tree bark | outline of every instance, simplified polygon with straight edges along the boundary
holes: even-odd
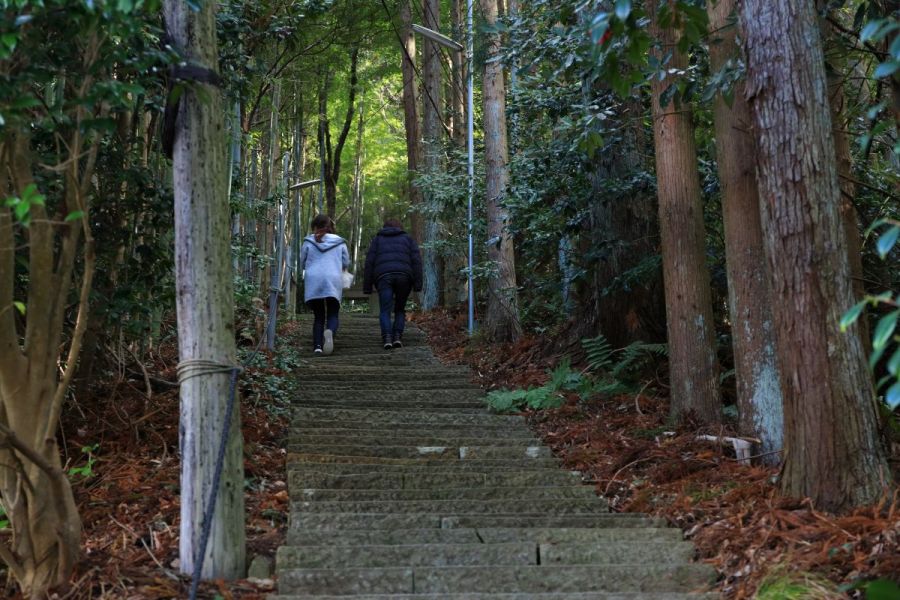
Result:
[[[227,137],[220,89],[206,85],[201,98],[193,89],[184,90],[177,119],[173,161],[174,166],[176,295],[178,322],[181,389],[180,452],[182,459],[181,486],[180,571],[192,574],[197,558],[201,558],[203,578],[241,578],[245,572],[245,544],[242,448],[239,399],[234,399],[222,475],[205,555],[197,557],[204,514],[213,486],[216,456],[224,434],[232,368],[236,363],[232,280],[229,263],[230,239],[227,187]],[[168,31],[187,60],[217,72],[216,3],[204,2],[197,12],[181,0],[165,0],[164,11]]]
[[[714,109],[717,161],[722,199],[731,327],[737,388],[740,433],[761,439],[760,451],[765,462],[772,464],[780,463],[783,438],[783,417],[782,398],[775,349],[775,335],[772,319],[772,303],[766,264],[760,210],[760,200],[755,171],[755,143],[751,134],[751,119],[743,82],[736,84],[731,107],[720,94],[715,97]],[[715,32],[709,44],[711,72],[718,72],[729,60],[739,58],[736,37],[736,24],[729,22],[736,5],[735,0],[721,0],[707,5],[711,31]]]
[[[841,213],[847,241],[848,260],[851,271],[854,297],[859,301],[866,295],[862,255],[862,238],[860,233],[859,216],[854,202],[857,191],[855,182],[850,137],[848,133],[849,125],[844,115],[846,99],[844,88],[847,50],[841,48],[842,40],[828,18],[840,19],[838,11],[826,11],[827,7],[825,0],[817,0],[817,8],[819,12],[822,29],[829,102],[831,112],[837,168],[841,193]],[[868,321],[861,317],[858,321],[858,332],[867,355],[871,352],[871,342]]]
[[[450,50],[451,66],[451,110],[453,117],[452,136],[455,143],[460,147],[464,148],[466,143],[466,118],[465,99],[466,79],[465,68],[467,67],[463,50]],[[450,12],[452,27],[452,37],[456,40],[464,40],[466,36],[463,25],[463,0],[451,0]]]
[[[407,152],[408,192],[411,209],[411,234],[420,245],[424,239],[424,228],[422,210],[424,201],[421,189],[413,183],[413,179],[419,175],[419,169],[424,163],[423,150],[419,123],[418,90],[415,65],[416,51],[415,35],[412,29],[412,0],[402,0],[400,10],[402,29],[401,65],[403,81],[402,97],[403,101]]]
[[[671,390],[671,417],[679,422],[690,413],[706,423],[720,422],[721,418],[715,336],[711,299],[710,279],[705,260],[705,237],[702,202],[690,106],[674,100],[665,106],[661,105],[660,97],[674,81],[667,76],[662,80],[658,77],[652,78],[652,112],[654,127],[655,150],[669,350]],[[661,45],[653,54],[662,62],[664,56],[671,52],[671,60],[659,69],[683,69],[687,67],[687,57],[677,49],[678,34],[674,27],[660,28],[653,14],[653,28]],[[649,3],[650,12],[655,13],[656,3]]]
[[[27,231],[28,294],[24,337],[18,333],[15,320],[16,239],[10,209],[0,207],[0,426],[13,432],[19,444],[0,443],[0,493],[14,535],[9,549],[3,541],[1,558],[28,598],[43,598],[48,588],[67,583],[80,553],[81,523],[69,483],[62,471],[56,433],[64,395],[77,362],[78,348],[83,332],[86,304],[79,307],[82,330],[74,332],[64,377],[59,378],[63,321],[83,222],[90,218],[83,200],[92,175],[92,166],[85,167],[86,181],[78,176],[82,163],[77,159],[84,150],[79,132],[68,138],[69,165],[64,172],[64,210],[74,211],[81,207],[85,212],[83,219],[59,227],[59,234],[43,205],[31,205],[32,222]],[[22,131],[5,133],[0,172],[0,189],[5,197],[22,197],[25,188],[35,183],[32,173],[30,138]],[[86,303],[93,266],[93,248],[85,248],[86,271],[80,300]]]
[[[441,140],[442,122],[440,113],[441,101],[441,57],[439,45],[427,39],[424,42],[424,59],[423,74],[425,94],[423,115],[424,153],[424,167],[427,174],[437,173],[441,168]],[[440,238],[440,225],[438,214],[440,207],[432,194],[425,194],[424,203],[427,211],[424,220],[424,244],[422,249],[424,277],[422,304],[423,310],[430,310],[440,305],[442,293],[440,260],[434,245]],[[440,28],[440,0],[424,0],[424,26],[437,32]]]
[[[762,198],[762,218],[773,293],[773,310],[785,413],[785,460],[780,483],[783,494],[811,498],[817,507],[834,510],[875,502],[892,479],[878,438],[874,390],[858,335],[841,334],[838,326],[842,313],[853,304],[846,236],[840,213],[840,196],[822,47],[813,0],[744,0],[740,14],[746,41],[747,90],[757,142],[757,170]]]
[[[488,33],[487,38],[487,58],[484,65],[483,84],[483,110],[486,174],[486,205],[488,225],[488,260],[496,266],[497,274],[488,280],[489,294],[487,313],[483,326],[488,338],[497,342],[514,341],[521,333],[518,311],[514,242],[508,228],[509,214],[504,205],[509,176],[506,113],[506,100],[503,64],[500,60],[501,42],[499,33]],[[498,16],[497,0],[480,0],[482,12],[488,27],[495,26]]]
[[[646,156],[649,144],[641,117],[645,109],[640,99],[632,99],[619,106],[614,117],[607,122],[609,128],[619,127],[620,134],[608,136],[615,141],[599,152],[589,176],[593,194],[590,211],[588,242],[599,257],[584,291],[578,294],[576,317],[578,338],[603,334],[614,347],[623,347],[635,341],[665,341],[666,325],[664,289],[661,270],[655,269],[637,281],[622,282],[623,275],[635,269],[644,269],[642,263],[659,254],[659,231],[657,202],[652,190],[630,187],[622,191],[620,181],[635,180],[634,174],[650,170]],[[586,100],[597,101],[586,92]]]

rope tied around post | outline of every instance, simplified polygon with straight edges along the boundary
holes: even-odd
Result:
[[[190,379],[204,375],[225,374],[230,374],[230,383],[228,399],[223,422],[222,433],[218,449],[213,480],[209,496],[202,520],[200,544],[194,557],[194,561],[191,587],[189,596],[190,600],[196,599],[211,528],[212,518],[214,512],[224,464],[224,459],[230,433],[230,428],[235,401],[237,376],[244,370],[242,366],[229,364],[207,359],[188,359],[180,362],[177,366],[178,381],[182,384]]]
[[[183,383],[192,378],[199,376],[224,373],[231,373],[238,374],[243,371],[243,367],[238,365],[234,365],[206,359],[188,359],[178,363],[176,370],[179,383]]]

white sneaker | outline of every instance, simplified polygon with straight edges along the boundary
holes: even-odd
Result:
[[[329,329],[324,329],[324,336],[323,351],[325,355],[330,355],[333,351],[334,347],[333,336],[333,332]]]

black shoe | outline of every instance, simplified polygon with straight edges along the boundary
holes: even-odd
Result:
[[[403,344],[402,343],[402,334],[395,334],[393,337],[393,342],[392,344],[393,348],[402,348]]]
[[[389,336],[385,335],[384,337],[383,335],[383,348],[386,350],[390,350],[394,347]]]

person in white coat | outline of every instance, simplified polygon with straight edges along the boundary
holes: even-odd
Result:
[[[330,217],[324,214],[318,214],[312,222],[313,234],[306,237],[301,245],[300,256],[300,264],[304,271],[304,298],[306,305],[314,312],[313,335],[314,354],[332,354],[334,346],[334,336],[338,329],[340,304],[342,296],[342,272],[349,268],[350,260],[346,241],[333,233],[333,222]]]

